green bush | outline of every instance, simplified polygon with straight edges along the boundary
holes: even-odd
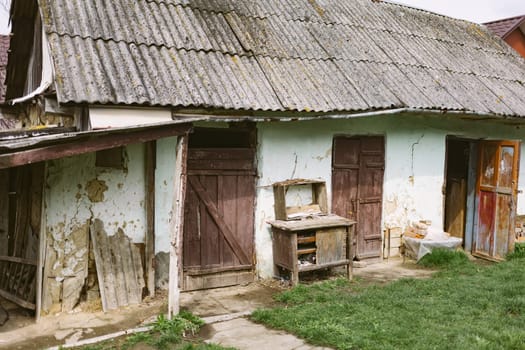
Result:
[[[507,260],[518,259],[520,259],[525,258],[525,243],[516,243],[515,246],[514,251],[508,254],[507,256]]]

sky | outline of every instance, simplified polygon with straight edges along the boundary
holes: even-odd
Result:
[[[480,23],[521,15],[525,15],[525,0],[388,0],[391,2],[396,2],[457,18],[465,19],[470,21]],[[8,13],[2,8],[0,8],[0,34],[9,34],[8,19]]]

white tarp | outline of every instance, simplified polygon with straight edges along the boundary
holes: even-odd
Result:
[[[420,238],[404,237],[404,239],[406,248],[415,256],[418,262],[424,255],[431,253],[432,249],[441,248],[453,250],[459,247],[462,243],[462,239],[455,237],[449,237],[443,236],[439,237],[433,236],[429,234],[424,238],[418,239]]]

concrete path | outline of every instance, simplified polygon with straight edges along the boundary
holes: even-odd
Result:
[[[265,285],[258,283],[254,283],[247,286],[238,286],[227,288],[222,288],[209,291],[201,291],[182,294],[182,305],[198,315],[202,316],[207,325],[207,342],[243,350],[257,350],[261,349],[282,350],[314,350],[331,349],[324,347],[315,347],[296,337],[282,331],[272,330],[250,321],[246,317],[257,308],[266,307],[271,307],[275,304],[272,296],[281,289],[278,285]],[[386,282],[402,278],[428,278],[434,272],[419,267],[411,260],[404,261],[398,257],[393,259],[373,264],[355,264],[360,267],[354,267],[354,276],[370,281],[379,282]],[[219,316],[207,317],[211,314]]]
[[[330,348],[316,347],[305,343],[304,341],[294,336],[281,331],[271,330],[261,325],[252,322],[244,318],[238,318],[231,320],[217,323],[210,325],[210,330],[213,334],[207,341],[207,342],[221,345],[225,347],[232,347],[241,350],[258,350],[262,349],[283,350],[321,350]]]

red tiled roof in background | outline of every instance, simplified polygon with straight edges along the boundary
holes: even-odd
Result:
[[[5,96],[6,88],[5,84],[6,76],[6,72],[8,57],[8,52],[10,44],[10,35],[0,35],[0,104],[5,101]]]
[[[490,22],[484,23],[491,31],[500,37],[504,39],[506,36],[512,32],[523,23],[525,22],[525,15],[521,15],[523,16],[518,16],[499,20]]]

